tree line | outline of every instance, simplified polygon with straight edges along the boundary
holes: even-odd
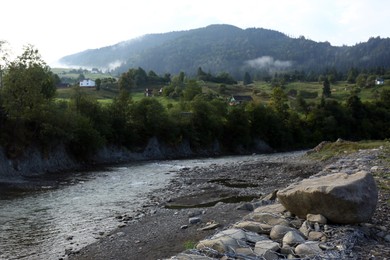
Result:
[[[274,87],[269,103],[253,102],[231,107],[226,100],[215,94],[203,93],[196,80],[186,78],[183,73],[172,77],[168,85],[164,89],[166,95],[181,101],[174,104],[163,105],[157,98],[144,98],[137,102],[132,99],[130,90],[137,82],[125,72],[119,80],[119,93],[110,104],[102,104],[87,95],[78,87],[73,87],[73,93],[69,101],[56,101],[55,75],[40,57],[38,51],[30,47],[20,56],[8,63],[3,73],[0,95],[0,143],[6,150],[9,157],[14,158],[20,155],[28,146],[37,145],[45,151],[60,144],[65,146],[76,158],[86,159],[103,146],[109,144],[127,147],[131,150],[143,149],[151,137],[156,137],[170,145],[176,145],[184,140],[188,141],[194,150],[210,148],[217,140],[225,153],[253,152],[259,139],[264,141],[277,150],[293,149],[310,147],[324,140],[333,140],[340,138],[351,140],[390,138],[390,90],[382,90],[379,100],[369,103],[362,102],[356,92],[352,92],[346,101],[341,103],[323,96],[320,104],[308,103],[299,94],[293,103],[289,104],[286,93],[280,86]]]

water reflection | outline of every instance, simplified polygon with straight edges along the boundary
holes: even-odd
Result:
[[[102,234],[106,234],[116,228],[119,223],[115,216],[126,214],[130,215],[147,202],[147,195],[155,189],[163,188],[176,174],[166,174],[166,172],[173,173],[183,168],[252,160],[260,160],[263,156],[250,156],[248,157],[228,157],[216,159],[205,159],[139,163],[120,167],[113,167],[99,171],[87,172],[81,172],[73,174],[67,179],[55,179],[51,181],[49,186],[56,186],[58,189],[47,189],[26,193],[9,194],[6,196],[0,195],[0,259],[57,259],[64,257],[66,249],[75,251],[97,240]]]

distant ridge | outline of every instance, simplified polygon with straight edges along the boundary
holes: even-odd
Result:
[[[203,28],[158,34],[149,34],[113,45],[96,49],[91,49],[63,57],[58,61],[65,65],[79,67],[93,67],[112,70],[119,73],[126,71],[130,68],[141,67],[147,71],[152,70],[159,74],[168,73],[176,74],[181,71],[194,75],[200,66],[204,71],[213,73],[228,72],[234,75],[242,75],[244,71],[262,71],[275,72],[283,70],[301,70],[317,72],[330,68],[345,71],[352,67],[361,68],[390,67],[390,38],[371,38],[366,42],[357,44],[353,46],[346,46],[336,47],[327,42],[317,42],[300,37],[292,38],[278,31],[260,28],[253,28],[243,29],[230,25],[219,24],[207,26]]]

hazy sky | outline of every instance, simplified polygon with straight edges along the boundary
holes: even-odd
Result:
[[[224,0],[198,0],[194,1],[178,0],[68,0],[1,0],[0,9],[0,40],[6,40],[14,50],[14,54],[20,54],[19,48],[24,45],[31,44],[37,48],[46,62],[53,65],[56,60],[66,55],[89,49],[103,47],[150,33],[158,33],[199,28],[212,24],[229,24],[237,26],[243,29],[251,27],[273,29],[295,37],[302,35],[315,41],[328,41],[333,45],[353,45],[357,43],[367,41],[371,36],[390,37],[390,0],[242,0],[238,1]]]

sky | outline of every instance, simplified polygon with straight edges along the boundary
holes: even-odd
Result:
[[[211,24],[231,24],[243,29],[250,28],[262,28],[276,30],[292,37],[297,37],[301,36],[319,42],[327,41],[336,46],[346,45],[351,46],[358,43],[367,41],[371,37],[378,37],[385,38],[390,37],[390,28],[389,24],[390,0],[242,0],[238,1],[226,0],[198,0],[194,1],[178,0],[140,0],[136,1],[118,0],[1,0],[0,9],[0,41],[7,41],[13,55],[21,55],[23,46],[32,45],[38,50],[45,62],[52,66],[57,65],[56,61],[64,56],[90,49],[104,47],[152,33],[161,33],[193,29],[205,27]]]

